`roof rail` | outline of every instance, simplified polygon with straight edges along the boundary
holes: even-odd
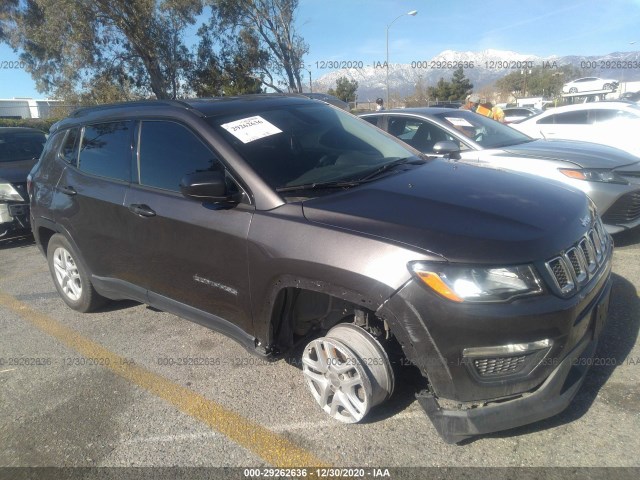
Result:
[[[90,114],[90,113],[126,107],[147,106],[151,105],[158,106],[170,106],[179,107],[191,110],[196,111],[191,105],[184,101],[178,100],[162,99],[164,100],[141,100],[137,101],[113,103],[79,108],[71,112],[69,116],[74,118]]]

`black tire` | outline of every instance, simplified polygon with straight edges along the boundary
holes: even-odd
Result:
[[[604,84],[602,89],[605,90],[611,90],[612,88],[611,84],[607,83],[608,84]]]
[[[90,281],[90,276],[78,254],[68,240],[62,234],[54,234],[49,241],[47,249],[47,260],[54,284],[59,294],[68,306],[74,310],[85,313],[93,311],[106,304],[107,300],[96,292]]]
[[[572,87],[569,89],[569,93],[577,93],[578,91],[576,87]]]

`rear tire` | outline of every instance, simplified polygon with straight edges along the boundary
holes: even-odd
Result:
[[[97,293],[90,281],[90,277],[79,256],[68,240],[62,234],[54,234],[49,241],[47,249],[47,259],[50,271],[57,291],[68,306],[77,311],[86,313],[93,311],[106,303],[106,299]]]

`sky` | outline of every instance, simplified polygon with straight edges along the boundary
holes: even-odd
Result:
[[[389,29],[389,63],[410,63],[414,61],[429,60],[444,50],[479,51],[488,49],[505,50],[544,57],[555,55],[601,55],[614,52],[640,51],[640,0],[447,0],[300,0],[296,20],[296,29],[309,45],[309,51],[304,60],[314,79],[332,70],[320,66],[329,61],[343,61],[362,62],[366,65],[385,61],[387,25],[393,22]],[[5,45],[0,45],[0,98],[28,97],[35,98],[46,98],[45,94],[36,91],[34,82],[27,73],[19,68],[7,68],[20,59],[17,54]],[[415,16],[403,15],[412,10],[419,11]],[[307,83],[309,72],[304,72],[304,79]]]

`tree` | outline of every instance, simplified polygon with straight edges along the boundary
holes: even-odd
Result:
[[[219,19],[213,14],[208,25],[201,26],[198,32],[200,39],[192,69],[188,77],[188,84],[198,97],[205,97],[225,95],[235,95],[262,92],[262,81],[254,72],[256,66],[266,62],[268,58],[268,53],[260,49],[258,40],[250,31],[244,30],[237,36],[224,36],[218,25]],[[215,48],[220,43],[220,49]]]
[[[298,4],[298,0],[208,0],[213,9],[222,21],[222,26],[238,31],[254,32],[260,44],[260,49],[268,51],[269,55],[258,66],[262,82],[277,91],[302,92],[301,72],[303,65],[302,57],[308,52],[308,46],[300,36],[296,33],[294,25],[294,17]]]
[[[429,97],[423,81],[421,75],[419,75],[415,87],[414,93],[404,99],[404,104],[408,107],[416,107],[427,106],[429,101]]]
[[[468,78],[465,77],[464,71],[462,66],[454,71],[451,82],[450,95],[449,100],[463,100],[471,93],[473,89],[473,85]]]
[[[92,89],[97,85],[120,86],[123,98],[127,97],[127,89],[136,96],[154,95],[158,98],[175,98],[181,94],[185,73],[189,66],[188,50],[183,43],[184,31],[203,10],[202,0],[27,0],[17,3],[12,0],[11,20],[2,22],[2,37],[14,48],[22,51],[21,57],[36,82],[38,90],[60,96],[71,95],[80,91],[85,87]]]
[[[473,88],[473,84],[465,77],[463,68],[461,67],[454,71],[451,82],[445,80],[441,76],[435,87],[428,87],[428,93],[429,97],[434,98],[439,101],[451,101],[464,100],[467,95],[470,94]]]
[[[329,89],[328,94],[333,95],[345,102],[351,102],[355,101],[356,97],[356,92],[358,88],[358,82],[355,80],[350,80],[346,77],[342,76],[336,80],[336,90]]]
[[[581,74],[581,71],[571,66],[567,65],[557,68],[545,68],[539,66],[529,70],[520,70],[515,71],[496,81],[495,86],[496,90],[505,95],[512,94],[517,97],[532,96],[544,96],[551,97],[559,95],[562,90],[562,85],[574,78],[578,78]],[[526,82],[526,93],[525,90],[525,80]]]

